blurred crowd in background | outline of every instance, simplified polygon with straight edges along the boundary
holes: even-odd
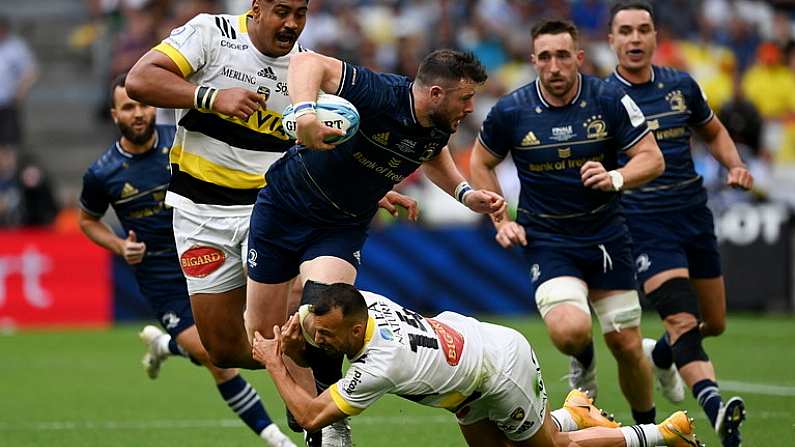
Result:
[[[783,201],[795,208],[795,1],[709,0],[660,0],[655,3],[659,44],[655,63],[687,70],[698,80],[715,110],[732,135],[758,183],[751,193],[728,192],[722,186],[724,174],[700,144],[694,146],[694,156],[711,194],[711,205],[716,210],[738,201]],[[585,73],[606,76],[615,69],[615,58],[607,43],[608,0],[311,0],[309,20],[299,42],[313,50],[378,70],[413,75],[423,56],[431,49],[448,47],[473,51],[487,67],[490,77],[484,90],[478,94],[476,109],[454,136],[450,145],[460,166],[466,173],[470,147],[484,118],[498,97],[536,78],[529,60],[531,25],[541,17],[570,17],[580,29],[586,54]],[[240,14],[250,8],[250,0],[84,0],[85,22],[71,32],[69,45],[88,54],[92,69],[105,82],[97,85],[103,99],[111,78],[125,71],[172,30],[200,12]],[[0,128],[0,226],[43,223],[57,214],[45,174],[32,162],[19,162],[14,150],[21,142],[12,138],[14,132]],[[35,57],[25,48],[24,41],[6,31],[7,24],[0,19],[0,59],[20,61],[10,67],[0,67],[0,114],[23,103],[36,71]],[[407,180],[402,188],[419,199],[426,222],[462,222],[477,219],[418,175]],[[519,190],[513,167],[504,162],[499,169],[506,197],[515,201]],[[107,119],[107,102],[97,104],[97,120]],[[36,197],[50,197],[33,205],[26,197],[41,188]],[[37,208],[52,206],[50,214]]]

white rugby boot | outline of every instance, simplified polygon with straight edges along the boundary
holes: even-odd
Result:
[[[168,358],[169,353],[162,350],[159,345],[160,338],[168,335],[158,327],[153,325],[147,325],[138,333],[139,337],[148,347],[147,351],[143,357],[141,362],[146,372],[150,379],[155,379],[158,377],[161,365]]]
[[[649,338],[644,338],[642,341],[643,352],[651,364],[656,378],[657,388],[661,390],[662,394],[671,402],[676,404],[684,401],[686,393],[685,385],[681,377],[676,368],[675,363],[666,369],[660,368],[655,365],[652,356],[652,352],[657,342],[656,340]]]

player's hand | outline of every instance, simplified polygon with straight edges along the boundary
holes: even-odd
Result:
[[[753,186],[753,177],[745,166],[737,166],[729,170],[727,177],[727,185],[731,187],[746,190],[750,190]]]
[[[281,357],[282,353],[280,343],[280,338],[281,330],[278,326],[274,326],[273,331],[274,335],[274,339],[267,339],[262,336],[259,331],[255,331],[252,346],[252,357],[267,369],[273,371],[285,367]]]
[[[137,242],[137,237],[134,231],[129,230],[127,239],[123,240],[121,246],[121,255],[129,265],[133,265],[142,262],[146,249],[145,243],[141,242]]]
[[[266,105],[266,97],[255,92],[241,88],[220,89],[213,105],[213,111],[217,112],[224,115],[236,117],[246,122],[256,111],[264,109]]]
[[[520,225],[513,221],[506,220],[497,225],[497,233],[495,237],[496,241],[504,248],[509,248],[516,245],[526,246],[527,244],[526,232],[523,226]]]
[[[295,361],[298,361],[302,359],[305,346],[305,342],[301,328],[298,314],[297,312],[292,315],[281,329],[280,338],[281,336],[281,350],[283,354],[291,358]]]
[[[612,180],[604,167],[600,162],[592,161],[587,161],[580,169],[581,179],[585,187],[605,191],[614,191]]]
[[[494,215],[502,215],[506,209],[507,205],[503,197],[500,195],[491,191],[481,189],[468,192],[464,198],[464,205],[473,211],[478,213]]]
[[[344,131],[327,126],[318,119],[316,114],[311,113],[300,116],[296,121],[297,128],[296,131],[296,143],[300,144],[308,148],[318,150],[332,150],[335,146],[324,141],[325,139],[344,135]]]
[[[415,223],[417,219],[419,211],[419,209],[417,201],[410,197],[399,193],[395,191],[389,191],[378,203],[379,207],[384,209],[389,212],[392,216],[397,217],[398,215],[398,206],[408,210],[408,219]]]

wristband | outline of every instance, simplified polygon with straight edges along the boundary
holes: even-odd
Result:
[[[464,204],[464,200],[467,194],[473,191],[470,185],[465,180],[457,185],[454,192],[454,196],[460,203]]]
[[[607,173],[609,176],[611,181],[612,189],[617,192],[622,190],[624,183],[624,179],[622,174],[617,170],[612,170]]]
[[[218,89],[204,85],[199,85],[194,92],[194,108],[203,112],[209,112],[211,111],[218,94]]]

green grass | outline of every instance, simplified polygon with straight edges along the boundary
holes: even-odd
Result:
[[[149,381],[138,363],[144,349],[136,337],[137,326],[123,326],[104,331],[29,331],[0,336],[0,447],[81,446],[155,446],[214,447],[255,446],[261,444],[222,402],[207,372],[181,359],[169,359],[157,381]],[[707,340],[707,348],[716,364],[719,378],[726,381],[723,395],[741,394],[746,400],[749,418],[743,430],[746,447],[795,445],[795,318],[731,316],[727,333],[720,338]],[[442,410],[427,408],[389,396],[352,420],[355,443],[359,446],[445,446],[464,445],[452,415]],[[527,335],[540,359],[553,407],[561,403],[566,391],[566,384],[558,379],[566,373],[567,360],[551,347],[541,322],[536,319],[488,319],[515,327]],[[600,399],[599,404],[626,423],[631,422],[627,406],[618,390],[614,363],[600,341],[598,347]],[[277,422],[284,423],[284,408],[264,371],[249,371],[244,374],[257,388]],[[689,396],[683,407],[696,417],[698,433],[709,446],[719,445],[693,398]],[[644,325],[645,333],[657,335],[660,329],[654,315],[647,314]],[[658,415],[663,417],[675,408],[658,395]],[[764,385],[768,388],[752,389],[750,384]]]

